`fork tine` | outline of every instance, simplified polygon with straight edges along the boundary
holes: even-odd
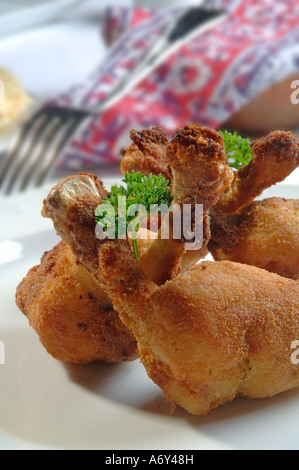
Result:
[[[0,172],[0,193],[5,194],[5,189],[11,179],[11,175],[15,173],[15,169],[19,166],[20,162],[26,157],[25,152],[29,145],[30,141],[29,137],[38,123],[42,124],[46,121],[46,116],[41,113],[37,113],[27,122],[23,124],[17,137],[12,147],[4,161],[1,167]]]
[[[11,194],[20,190],[23,184],[23,180],[31,176],[27,176],[30,171],[33,172],[36,166],[43,147],[46,143],[49,137],[57,131],[60,121],[48,115],[44,120],[41,126],[38,126],[32,130],[31,134],[27,135],[22,147],[23,151],[20,151],[18,163],[15,167],[13,173],[10,174],[10,177],[3,186],[3,189],[7,195]]]
[[[43,168],[39,175],[39,177],[36,182],[37,186],[41,186],[48,179],[55,168],[55,165],[59,158],[63,150],[67,145],[76,131],[83,123],[84,119],[82,117],[67,123],[62,130],[61,134],[49,149],[48,153],[45,158],[43,163]]]
[[[47,150],[47,147],[52,145],[52,142],[56,135],[59,131],[63,123],[61,118],[55,117],[57,118],[50,118],[46,127],[42,135],[40,135],[35,145],[35,151],[33,152],[33,156],[27,170],[20,181],[18,185],[20,192],[32,186],[40,167],[40,163],[42,160],[44,155]]]
[[[33,116],[29,122],[25,123],[14,146],[9,154],[2,167],[2,172],[0,176],[0,194],[9,195],[19,190],[24,190],[33,185],[39,186],[45,182],[63,147],[67,144],[71,137],[83,120],[88,116],[87,112],[74,110],[65,108],[44,108]]]

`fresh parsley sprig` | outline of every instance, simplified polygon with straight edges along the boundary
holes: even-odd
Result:
[[[140,228],[141,223],[149,214],[157,212],[163,203],[169,207],[173,200],[169,186],[169,182],[162,175],[156,176],[151,174],[147,177],[140,172],[136,173],[133,170],[132,173],[127,172],[122,182],[127,186],[119,185],[112,186],[111,191],[101,205],[95,210],[96,221],[101,227],[107,229],[112,228],[116,239],[119,235],[126,236],[131,233],[134,253],[137,260],[140,260],[137,239],[137,234]],[[113,212],[109,211],[110,217],[105,214],[100,210],[103,204],[108,204],[113,208]],[[135,207],[134,213],[129,209]],[[135,220],[135,224],[131,223]]]
[[[227,156],[230,167],[239,170],[243,166],[249,164],[253,156],[249,138],[244,138],[239,135],[236,131],[232,133],[225,130],[220,132],[224,140],[225,151]]]

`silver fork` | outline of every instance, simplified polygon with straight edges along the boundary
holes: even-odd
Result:
[[[100,104],[97,108],[90,111],[70,108],[50,107],[45,106],[38,111],[21,127],[20,132],[14,145],[4,160],[0,170],[0,195],[9,195],[13,193],[23,191],[32,186],[39,187],[49,178],[61,153],[79,128],[90,117],[92,112],[101,112],[114,104],[144,78],[168,56],[192,37],[203,33],[217,22],[225,18],[227,14],[222,10],[210,10],[202,7],[198,7],[179,12],[166,28],[162,35],[154,42],[143,59],[138,65]]]
[[[76,131],[89,115],[87,112],[75,109],[54,107],[44,107],[38,111],[26,122],[22,126],[15,142],[4,161],[0,170],[0,194],[7,195],[25,190],[30,187],[40,187],[49,177],[62,151]]]

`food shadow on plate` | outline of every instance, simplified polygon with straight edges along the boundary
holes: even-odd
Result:
[[[238,398],[231,402],[218,408],[205,416],[194,416],[189,413],[169,400],[163,393],[148,377],[140,361],[136,360],[130,363],[114,364],[99,364],[84,366],[69,364],[64,364],[70,380],[90,391],[111,401],[149,413],[168,416],[186,421],[192,426],[198,428],[209,426],[234,420],[243,419],[248,416],[259,414],[275,413],[275,409],[283,410],[297,403],[299,396],[298,389],[284,392],[274,397],[255,400]]]
[[[168,416],[173,415],[176,407],[171,401],[167,399],[163,393],[149,378],[139,360],[132,362],[116,364],[100,364],[86,365],[64,364],[66,370],[71,381],[90,391],[114,402],[150,413]]]
[[[257,399],[253,400],[240,398],[236,399],[230,403],[223,405],[205,416],[194,416],[177,407],[174,418],[183,420],[189,424],[194,430],[201,432],[213,439],[219,440],[230,448],[241,450],[285,450],[298,449],[297,431],[297,424],[298,420],[296,411],[298,407],[299,392],[297,388],[289,391],[282,393],[272,398]]]

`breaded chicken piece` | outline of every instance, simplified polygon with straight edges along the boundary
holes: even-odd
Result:
[[[217,205],[218,209],[226,213],[236,213],[255,199],[262,194],[264,190],[276,184],[285,180],[299,165],[299,138],[290,132],[282,131],[275,131],[264,137],[252,143],[253,158],[249,164],[240,168],[235,174],[234,180],[230,187],[223,193]]]
[[[108,193],[104,187],[102,181],[95,175],[84,173],[79,173],[78,175],[67,177],[53,187],[50,193],[43,203],[42,216],[52,218],[54,227],[64,242],[70,246],[77,259],[80,261],[82,257],[81,246],[84,245],[84,255],[85,265],[92,266],[95,262],[97,265],[97,239],[95,236],[95,210],[106,198]]]
[[[181,204],[202,204],[206,212],[217,203],[225,189],[229,188],[233,180],[233,173],[229,166],[225,152],[223,138],[218,132],[207,127],[197,124],[192,124],[185,127],[178,131],[168,145],[166,157],[170,165],[172,172],[172,177],[171,186],[173,189],[174,199],[174,203]]]
[[[159,287],[147,279],[134,258],[127,242],[118,240],[104,243],[99,250],[99,269],[95,274],[107,291],[123,322],[130,328],[137,339],[141,360],[149,376],[163,391],[170,400],[196,415],[203,415],[223,404],[231,401],[236,397],[259,398],[270,397],[299,385],[299,367],[291,362],[292,342],[299,338],[299,283],[250,266],[229,262],[203,262],[194,268]]]
[[[233,180],[233,174],[226,161],[223,139],[218,133],[200,125],[195,124],[186,127],[177,132],[167,146],[166,159],[172,170],[173,178],[171,187],[175,203],[180,205],[187,204],[203,204],[204,210],[202,225],[204,238],[201,247],[185,257],[185,240],[181,239],[177,240],[170,236],[167,244],[159,235],[153,242],[145,253],[141,261],[144,272],[157,283],[163,283],[179,273],[181,269],[196,263],[207,252],[206,248],[210,235],[208,220],[208,209],[217,202],[221,194]],[[105,190],[101,181],[95,176],[82,173],[77,176],[68,177],[59,182],[52,190],[44,202],[42,216],[52,218],[56,230],[63,240],[71,246],[74,254],[85,266],[92,270],[97,268],[97,248],[100,241],[94,236],[96,225],[94,214],[95,208],[102,203],[105,196]],[[85,248],[85,254],[80,253],[82,244]],[[170,235],[173,231],[170,225]]]
[[[214,205],[222,192],[230,186],[233,180],[233,175],[226,161],[227,157],[225,153],[223,138],[217,131],[195,123],[177,131],[172,139],[168,142],[166,134],[160,129],[156,127],[138,132],[131,131],[130,136],[133,142],[131,146],[124,150],[124,155],[121,165],[121,169],[124,175],[127,171],[140,172],[146,176],[162,174],[171,184],[175,198],[175,202],[179,204],[195,202],[199,204],[197,195],[200,191],[201,204],[207,205],[206,210]],[[208,197],[212,197],[213,193],[208,185],[213,185],[215,192],[214,200],[205,200],[202,188],[205,187]]]
[[[104,187],[102,181],[96,175],[85,173],[80,173],[77,175],[67,177],[58,182],[52,189],[43,203],[42,216],[52,220],[55,230],[65,243],[70,246],[75,257],[80,261],[84,258],[84,263],[88,270],[92,270],[98,266],[98,261],[97,257],[99,240],[96,236],[96,227],[95,210],[103,201],[107,197],[108,193]],[[141,261],[157,235],[144,228],[141,228],[137,238]]]
[[[151,275],[151,279],[160,285],[171,279],[181,272],[194,265],[208,254],[207,245],[210,238],[209,219],[209,211],[218,201],[220,196],[231,183],[233,179],[233,173],[226,160],[223,138],[218,132],[198,124],[188,125],[176,132],[167,147],[165,159],[171,169],[172,176],[171,187],[174,199],[173,203],[180,206],[189,205],[194,208],[196,204],[203,206],[202,218],[199,222],[203,233],[198,249],[188,250],[184,249],[186,240],[174,240],[172,236],[169,240],[164,240],[159,237],[151,246],[144,257],[142,263],[147,263],[151,272],[157,275]],[[163,272],[161,268],[161,261],[163,266]],[[169,269],[165,268],[169,263]]]
[[[103,290],[88,271],[77,261],[69,247],[65,243],[61,243],[44,255],[39,266],[33,267],[17,289],[16,301],[19,308],[28,318],[30,326],[35,330],[48,353],[58,360],[69,363],[86,364],[97,362],[115,362],[134,361],[138,356],[137,344],[131,332],[121,321],[118,314],[114,309],[112,303]]]
[[[123,156],[121,164],[121,170],[123,174],[130,173],[133,171],[140,172],[146,176],[153,174],[158,176],[160,173],[166,180],[171,181],[171,169],[165,157],[168,144],[168,138],[165,132],[158,127],[152,127],[152,128],[139,131],[133,130],[130,132],[130,136],[132,143],[129,147],[123,150]]]
[[[160,286],[148,278],[141,266],[134,258],[131,247],[126,240],[108,241],[98,241],[96,247],[98,254],[97,260],[90,264],[89,248],[80,243],[80,227],[74,226],[69,236],[76,240],[76,249],[81,255],[81,260],[108,294],[125,325],[131,330],[137,341],[141,359],[149,375],[172,401],[194,414],[202,415],[238,396],[253,398],[269,397],[299,385],[299,368],[291,362],[292,344],[299,336],[299,283],[254,267],[231,262],[204,262]],[[186,196],[185,189],[189,185],[187,175],[174,179],[179,183],[180,203]],[[211,178],[211,188],[222,188],[219,180]],[[175,154],[181,156],[182,145],[175,143],[174,148],[178,149]],[[209,196],[204,187],[205,201],[213,201],[213,195]],[[52,206],[51,211],[60,210]],[[55,221],[55,213],[50,214]]]
[[[267,188],[286,179],[299,164],[299,153],[298,138],[290,132],[276,131],[252,143],[253,159],[250,164],[241,168],[236,174],[233,184],[222,194],[218,203],[210,212],[211,226],[211,239],[209,243],[209,249],[215,260],[230,260],[256,266],[289,278],[298,279],[299,243],[299,236],[298,201],[290,201],[280,198],[251,202]]]
[[[259,267],[288,278],[299,279],[299,200],[288,200],[280,198],[271,198],[261,201],[256,201],[250,204],[237,214],[225,214],[217,208],[213,208],[211,214],[211,228],[212,236],[208,247],[215,260],[229,260]]]

